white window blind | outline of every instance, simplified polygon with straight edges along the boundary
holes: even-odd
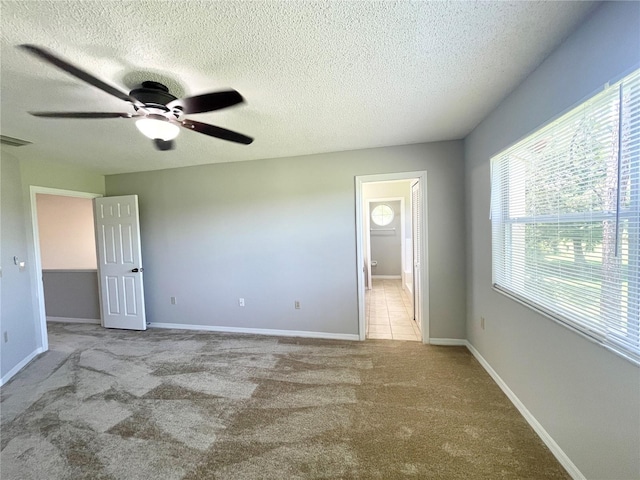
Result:
[[[492,195],[491,199],[493,283],[495,287],[591,337],[635,362],[640,364],[640,71],[636,71],[492,159]]]

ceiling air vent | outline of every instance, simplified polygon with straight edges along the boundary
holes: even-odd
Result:
[[[33,143],[28,141],[27,141],[7,136],[3,135],[0,135],[0,144],[18,147],[21,146],[27,145]]]

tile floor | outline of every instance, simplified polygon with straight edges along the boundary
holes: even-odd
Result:
[[[421,334],[416,323],[413,319],[413,307],[409,295],[402,289],[401,280],[374,279],[372,284],[373,288],[366,291],[365,299],[366,305],[366,337],[374,339],[386,339],[416,341],[421,341]]]

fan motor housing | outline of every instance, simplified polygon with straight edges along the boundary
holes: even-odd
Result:
[[[144,81],[140,88],[131,90],[130,95],[144,104],[153,106],[156,105],[166,107],[167,104],[177,99],[174,95],[170,94],[168,88],[164,85],[158,82],[150,81]]]

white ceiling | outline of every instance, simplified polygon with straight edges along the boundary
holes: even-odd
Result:
[[[589,2],[483,2],[335,1],[331,2],[129,1],[27,1],[1,2],[1,134],[32,141],[32,146],[8,147],[16,157],[52,161],[83,167],[104,174],[149,170],[208,163],[258,159],[464,138],[479,122],[585,19],[597,4]],[[183,130],[176,141],[177,150],[158,152],[129,119],[81,120],[46,119],[29,116],[27,111],[132,111],[131,106],[14,47],[22,42],[43,46],[126,92],[145,79],[164,81],[178,97],[231,88],[238,90],[246,99],[245,105],[189,117],[240,132],[256,138],[251,146],[240,145]]]

